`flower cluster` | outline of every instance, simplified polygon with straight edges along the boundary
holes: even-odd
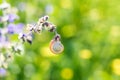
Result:
[[[49,17],[50,16],[44,16],[40,18],[39,19],[36,23],[37,24],[27,24],[26,27],[27,33],[24,33],[23,30],[24,25],[22,23],[14,24],[15,20],[19,19],[19,17],[11,7],[9,3],[3,2],[0,6],[1,11],[2,9],[3,14],[4,15],[0,16],[0,24],[2,24],[2,26],[0,28],[0,75],[2,75],[6,73],[3,69],[8,67],[8,63],[10,63],[14,58],[14,54],[16,53],[21,54],[24,50],[24,48],[23,43],[25,42],[29,42],[27,43],[32,44],[33,38],[33,34],[36,33],[40,33],[44,30],[48,30],[50,32],[54,33],[55,35],[53,39],[51,40],[50,45],[50,49],[52,53],[57,54],[61,53],[64,49],[64,47],[61,42],[60,39],[60,35],[57,33],[56,26],[52,23],[48,21]],[[22,40],[21,41],[14,42],[11,40],[10,39],[10,35],[15,35],[13,34],[18,34],[18,40]],[[22,44],[21,42],[22,41]]]
[[[23,31],[23,26],[25,26],[21,23],[15,24],[15,21],[20,18],[19,17],[17,14],[17,13],[14,8],[12,8],[10,4],[6,2],[2,2],[4,3],[0,4],[0,10],[2,10],[2,15],[0,17],[0,26],[1,24],[0,29],[0,76],[4,76],[6,72],[5,69],[6,68],[7,68],[9,63],[12,61],[13,61],[14,57],[14,53],[19,53],[23,50],[23,46],[18,42],[12,41],[10,36],[15,35],[13,34],[17,34]]]
[[[48,30],[49,32],[53,32],[55,35],[51,42],[50,43],[50,49],[53,53],[58,54],[56,53],[61,53],[64,49],[63,45],[62,45],[60,40],[60,36],[57,32],[56,27],[55,25],[48,21],[49,17],[50,16],[44,16],[42,17],[38,20],[36,24],[32,25],[34,24],[27,24],[27,27],[28,33],[24,34],[25,33],[20,33],[19,35],[19,39],[21,39],[23,43],[26,42],[30,43],[31,45],[32,43],[33,37],[33,33],[40,33],[44,30]]]

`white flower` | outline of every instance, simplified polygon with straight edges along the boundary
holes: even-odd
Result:
[[[0,5],[0,9],[6,9],[10,7],[10,4],[6,2],[5,2]]]
[[[24,46],[20,43],[13,43],[12,46],[13,52],[17,53],[21,55],[24,53]],[[14,56],[13,54],[12,56]]]
[[[2,22],[6,22],[9,18],[9,17],[10,16],[7,15],[3,16],[1,20]]]
[[[2,67],[4,63],[5,59],[4,55],[1,53],[0,54],[0,67]]]
[[[7,63],[12,62],[14,58],[12,57],[14,57],[12,53],[7,53],[6,56],[6,61]]]
[[[21,39],[25,37],[25,34],[21,33],[19,33],[18,39]]]
[[[33,30],[34,26],[30,24],[27,24],[27,26],[26,30],[31,31]]]

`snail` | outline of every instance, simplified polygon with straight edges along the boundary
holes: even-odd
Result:
[[[50,45],[50,49],[52,53],[57,54],[62,53],[64,49],[64,47],[60,41],[58,40],[51,40]]]

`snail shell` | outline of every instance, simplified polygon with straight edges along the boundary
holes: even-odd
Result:
[[[63,52],[64,48],[64,47],[60,41],[58,40],[59,41],[53,40],[50,42],[50,48],[51,52],[55,54],[59,54],[59,53]]]

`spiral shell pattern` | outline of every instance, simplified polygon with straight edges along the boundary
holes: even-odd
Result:
[[[62,53],[64,49],[64,47],[60,41],[58,41],[52,40],[50,43],[50,49],[52,53],[57,54]]]

